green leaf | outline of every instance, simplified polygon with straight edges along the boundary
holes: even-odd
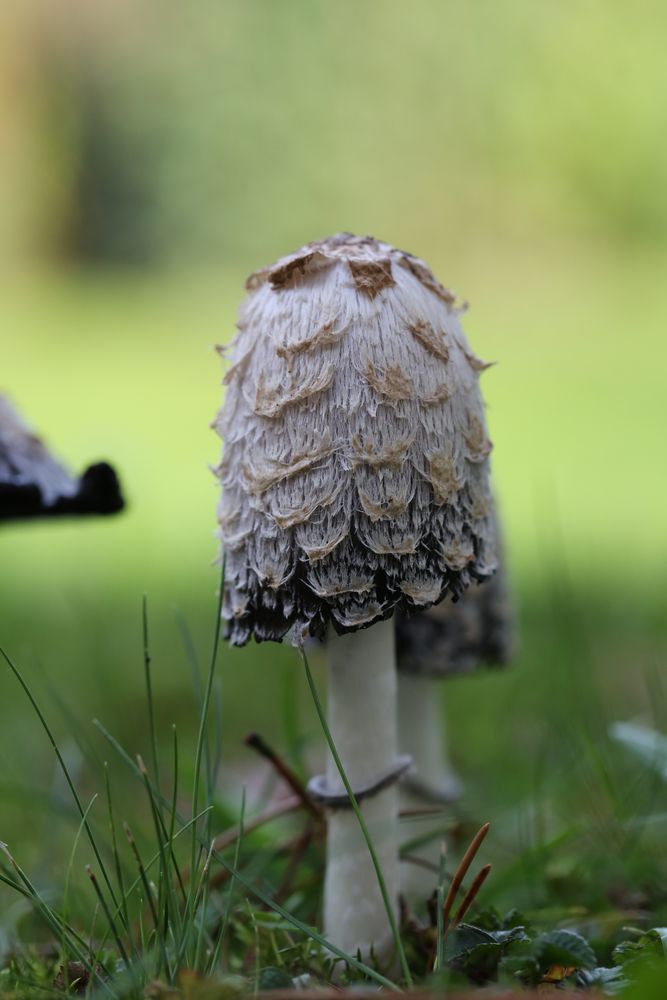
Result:
[[[288,989],[292,988],[292,978],[285,970],[274,966],[267,966],[262,971],[259,978],[259,987],[260,991],[264,991],[282,989]]]
[[[615,963],[626,971],[632,966],[637,966],[641,964],[664,960],[667,955],[667,927],[655,927],[643,934],[635,941],[623,941],[614,949],[612,956]]]
[[[519,926],[505,930],[488,931],[474,925],[461,924],[447,936],[445,946],[445,960],[457,971],[463,972],[471,981],[478,983],[487,982],[496,978],[499,964],[512,944],[530,940],[523,927]]]
[[[545,970],[554,965],[570,966],[580,969],[592,969],[596,967],[596,957],[588,942],[579,934],[570,930],[556,930],[539,935],[534,941],[532,952],[541,969]]]
[[[613,996],[624,990],[628,985],[628,980],[619,967],[610,968],[604,967],[597,967],[591,970],[581,970],[576,976],[576,986],[588,989],[595,987],[601,989],[605,994]]]
[[[450,962],[465,956],[481,945],[495,944],[492,932],[487,931],[473,925],[461,924],[446,937],[445,960]]]

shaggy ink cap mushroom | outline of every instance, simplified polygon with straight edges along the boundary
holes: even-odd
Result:
[[[97,514],[112,514],[122,510],[124,504],[118,479],[112,467],[104,462],[90,465],[79,478],[72,475],[51,453],[40,438],[34,434],[4,395],[0,395],[0,521],[21,520],[32,518]]]
[[[407,617],[399,613],[395,618],[396,638],[396,662],[398,673],[398,748],[412,759],[412,766],[405,782],[406,808],[418,808],[425,802],[449,802],[462,796],[463,785],[449,756],[442,693],[435,687],[442,679],[471,672],[482,667],[500,667],[509,661],[514,647],[514,618],[501,550],[498,570],[490,580],[470,587],[457,603],[445,601],[423,612]],[[403,890],[420,901],[428,895],[424,868],[412,866],[404,875]],[[426,862],[438,864],[435,840],[421,856]]]
[[[490,449],[478,379],[484,364],[472,352],[462,330],[453,294],[442,286],[422,260],[372,238],[340,234],[305,247],[250,276],[227,374],[225,402],[214,424],[225,443],[218,474],[223,487],[218,519],[226,561],[224,605],[227,638],[237,646],[255,640],[322,638],[329,622],[338,634],[357,631],[399,612],[406,615],[439,603],[448,593],[456,600],[473,581],[482,581],[495,571],[494,529],[488,470]]]
[[[400,614],[396,616],[396,644],[397,668],[400,673],[427,678],[443,678],[472,672],[482,666],[495,667],[506,665],[512,656],[514,644],[514,617],[505,570],[501,562],[492,578],[480,585],[473,584],[457,603],[445,601],[424,612],[408,616]]]
[[[497,570],[492,578],[480,584],[473,584],[457,602],[446,601],[408,617],[400,613],[395,616],[398,714],[398,749],[412,759],[412,765],[401,788],[401,806],[408,811],[456,801],[463,794],[464,785],[449,754],[445,707],[440,686],[442,679],[471,672],[482,667],[499,667],[509,661],[514,647],[514,616],[502,549],[500,544]],[[440,862],[441,816],[420,823],[425,840],[413,850],[415,863],[401,867],[401,892],[410,905],[419,910],[432,893],[433,871]]]
[[[394,616],[436,606],[448,593],[456,600],[472,582],[485,580],[495,570],[495,531],[488,471],[490,449],[477,377],[485,366],[473,355],[462,331],[452,294],[439,284],[423,261],[373,239],[341,235],[307,246],[250,277],[227,376],[225,402],[214,425],[224,439],[219,520],[225,558],[224,613],[227,639],[240,646],[250,640],[323,638],[328,627],[327,726],[338,755],[328,754],[326,774],[308,783],[327,806],[327,858],[323,901],[325,937],[343,951],[389,962],[395,944],[399,893],[398,778],[406,763],[398,754]],[[381,888],[365,836],[348,804],[350,787],[358,799],[384,880]]]

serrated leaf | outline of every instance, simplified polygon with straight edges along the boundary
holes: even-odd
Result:
[[[597,967],[591,970],[581,970],[576,976],[576,985],[584,988],[599,987],[606,995],[614,996],[626,988],[629,982],[619,967],[610,968],[604,967]]]
[[[493,937],[496,942],[502,945],[506,945],[518,941],[531,941],[523,925],[512,927],[491,932]]]
[[[577,969],[592,969],[596,967],[596,957],[588,942],[578,933],[568,930],[556,930],[542,934],[534,940],[532,951],[542,970],[554,965],[571,966]]]
[[[464,973],[473,982],[482,983],[496,978],[499,964],[509,947],[516,942],[530,940],[523,927],[516,927],[505,930],[487,931],[475,925],[462,924],[448,935],[445,944],[445,960],[454,968]]]
[[[642,934],[637,941],[624,941],[615,947],[612,956],[615,963],[619,966],[626,968],[630,965],[654,959],[664,959],[667,955],[667,927],[655,927]]]
[[[503,947],[515,941],[526,941],[530,940],[523,926],[519,926],[506,929],[487,930],[476,925],[462,923],[446,937],[445,957],[447,961],[461,957],[476,948],[483,945],[495,945],[499,947]]]
[[[484,945],[495,945],[493,933],[473,925],[465,924],[460,924],[456,929],[448,934],[445,944],[445,959],[449,962],[463,957],[478,947]]]

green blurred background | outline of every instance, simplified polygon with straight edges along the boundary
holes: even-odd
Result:
[[[464,324],[476,352],[499,363],[483,376],[508,555],[519,610],[520,648],[511,671],[448,683],[455,760],[469,783],[466,809],[501,820],[545,788],[566,787],[563,810],[612,809],[591,792],[601,777],[581,750],[594,742],[605,761],[616,753],[604,737],[609,720],[632,717],[663,726],[661,675],[666,655],[665,418],[667,191],[667,12],[659,2],[607,0],[550,4],[524,0],[413,0],[203,0],[4,2],[0,20],[0,384],[73,468],[104,456],[114,461],[124,480],[129,510],[115,521],[2,528],[0,535],[0,639],[48,705],[58,737],[69,747],[70,731],[53,696],[84,722],[99,714],[134,752],[147,750],[141,651],[141,597],[148,594],[160,725],[194,726],[190,676],[175,609],[184,617],[203,663],[210,650],[216,603],[215,481],[208,467],[218,459],[219,442],[208,426],[221,399],[221,370],[212,346],[230,339],[246,273],[307,241],[344,229],[374,235],[426,258],[440,279],[472,303]],[[300,733],[313,734],[316,727],[298,662],[291,650],[267,645],[222,653],[223,727],[229,761],[252,762],[239,743],[244,732],[257,727],[292,756]],[[8,671],[0,672],[0,810],[5,826],[27,840],[43,826],[27,822],[21,787],[52,788],[53,760],[31,712]],[[231,764],[222,790],[237,795],[236,765]],[[511,823],[506,829],[508,857],[515,841]]]

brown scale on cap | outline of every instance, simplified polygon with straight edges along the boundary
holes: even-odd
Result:
[[[309,245],[250,276],[227,376],[225,402],[214,424],[224,441],[224,457],[218,471],[223,490],[218,514],[226,563],[224,613],[228,638],[235,644],[268,639],[322,637],[329,622],[340,633],[354,631],[399,612],[407,614],[463,593],[470,584],[490,576],[495,568],[495,538],[488,478],[488,443],[478,379],[480,369],[461,328],[453,294],[438,282],[424,262],[375,239],[342,234]]]

